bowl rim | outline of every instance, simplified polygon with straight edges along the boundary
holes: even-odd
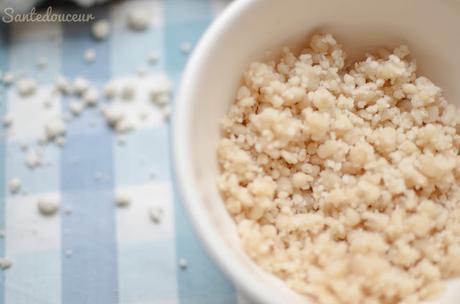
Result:
[[[189,127],[193,122],[190,109],[194,105],[188,96],[193,96],[197,86],[196,75],[202,72],[208,54],[212,52],[212,46],[217,38],[227,27],[236,22],[241,13],[262,0],[238,0],[231,3],[209,26],[193,51],[182,75],[181,82],[173,109],[172,122],[172,132],[173,170],[175,174],[176,187],[179,191],[180,197],[197,234],[207,253],[211,256],[218,266],[236,286],[238,290],[249,296],[251,300],[266,303],[274,303],[273,293],[267,292],[266,285],[255,279],[247,267],[243,267],[229,250],[224,250],[227,245],[215,230],[211,229],[210,219],[202,218],[201,197],[195,180],[193,167],[190,154],[192,142],[188,135]]]

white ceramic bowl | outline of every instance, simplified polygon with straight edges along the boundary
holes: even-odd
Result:
[[[183,200],[194,225],[206,249],[237,287],[255,301],[266,303],[295,303],[307,301],[283,285],[281,281],[259,270],[245,255],[240,247],[234,224],[225,209],[216,187],[218,168],[216,158],[216,147],[219,135],[219,123],[233,100],[242,74],[250,62],[263,57],[264,51],[278,49],[282,44],[296,45],[304,43],[312,32],[323,31],[332,33],[353,58],[379,46],[395,46],[402,42],[409,46],[418,63],[420,74],[427,76],[444,89],[444,95],[452,102],[460,102],[460,0],[454,0],[287,0],[241,0],[235,2],[213,23],[196,48],[187,66],[174,110],[173,134],[174,138],[173,144],[176,175]],[[459,282],[453,281],[442,299],[436,303],[460,303]]]

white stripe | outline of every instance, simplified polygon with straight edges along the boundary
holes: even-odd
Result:
[[[161,240],[169,240],[174,238],[174,224],[172,219],[174,210],[172,208],[172,194],[169,184],[160,182],[147,184],[123,187],[118,185],[116,191],[122,193],[131,199],[131,204],[124,208],[118,208],[116,216],[117,220],[117,240],[119,245],[123,246],[131,244],[147,244],[152,241]],[[162,212],[159,223],[154,223],[149,214],[149,207],[161,208]]]
[[[142,152],[146,150],[145,138],[140,137],[156,130],[152,128],[163,128],[164,126],[155,125],[143,126],[141,130],[125,136],[127,144],[121,147],[114,142],[115,182],[116,188],[115,192],[123,193],[132,199],[129,207],[116,209],[116,224],[117,228],[119,297],[120,303],[176,303],[178,290],[176,277],[177,267],[175,255],[174,204],[171,186],[168,181],[159,182],[149,181],[148,174],[144,175],[141,170],[133,172],[134,168],[127,165],[126,155],[131,155],[130,159],[138,157],[141,162]],[[121,78],[134,74],[137,68],[145,68],[156,75],[151,79],[159,79],[164,76],[163,70],[164,66],[163,6],[161,1],[138,0],[122,2],[111,7],[111,18],[113,27],[112,42],[112,77]],[[147,31],[140,34],[128,29],[126,20],[128,11],[137,8],[148,11],[151,15],[152,25]],[[156,225],[149,216],[149,210],[151,206],[160,207],[163,211],[160,222]],[[132,174],[145,177],[143,181],[136,180],[136,186],[127,185],[126,182]],[[148,65],[148,55],[153,51],[158,55],[159,61],[154,66]],[[157,144],[167,144],[166,138],[164,143]]]
[[[40,85],[34,95],[23,97],[18,94],[15,87],[9,88],[8,97],[8,114],[12,119],[13,122],[11,126],[8,130],[8,140],[19,143],[28,142],[35,142],[44,135],[45,126],[46,122],[55,117],[61,116],[60,96],[51,94],[52,89],[52,85],[45,84],[47,85]],[[51,102],[52,106],[48,108],[44,106],[44,102]]]
[[[117,187],[117,191],[121,191],[131,199],[130,207],[119,208],[116,212],[118,255],[119,293],[120,303],[159,303],[175,299],[177,290],[176,283],[176,274],[177,266],[174,253],[175,249],[172,201],[172,193],[168,184],[161,184],[153,183],[140,186]],[[162,210],[159,223],[154,223],[149,215],[149,209],[152,205]]]
[[[40,196],[58,196],[59,184],[59,151],[54,147],[45,150],[45,163],[51,155],[53,162],[53,166],[44,168],[38,168],[33,171],[24,166],[25,154],[19,148],[19,143],[35,145],[43,125],[45,116],[56,114],[60,111],[59,100],[56,107],[49,111],[45,111],[42,104],[50,89],[50,83],[60,69],[60,55],[59,42],[61,38],[61,31],[58,23],[25,23],[12,25],[11,31],[10,70],[14,72],[20,70],[31,76],[36,76],[41,84],[46,84],[38,91],[36,96],[23,100],[16,95],[14,87],[9,89],[8,110],[14,118],[13,127],[13,134],[7,138],[7,147],[8,151],[6,172],[7,182],[14,177],[20,177],[23,185],[31,194],[21,194],[11,195],[7,189],[5,214],[6,224],[5,256],[13,261],[12,267],[5,272],[5,303],[59,303],[61,298],[61,232],[59,215],[47,218],[40,215],[37,209],[37,201]],[[41,56],[48,57],[48,66],[46,70],[38,71],[36,65],[37,59]],[[53,193],[36,193],[45,190]]]

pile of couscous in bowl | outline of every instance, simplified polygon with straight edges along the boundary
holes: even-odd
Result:
[[[285,47],[279,59],[266,62],[253,62],[244,75],[235,100],[222,122],[222,133],[218,149],[218,159],[221,170],[218,187],[228,210],[236,223],[243,249],[264,270],[275,275],[297,292],[315,298],[318,303],[415,303],[436,298],[441,294],[446,280],[460,275],[460,110],[443,98],[442,91],[427,78],[417,75],[415,61],[410,59],[409,48],[402,46],[390,51],[381,49],[352,64],[346,64],[346,54],[331,34],[313,36],[308,47],[296,55]]]

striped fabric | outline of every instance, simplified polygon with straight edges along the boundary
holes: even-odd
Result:
[[[112,22],[113,32],[108,40],[97,43],[89,37],[89,23],[29,23],[0,25],[0,70],[21,71],[39,80],[40,87],[36,95],[29,101],[23,101],[12,88],[0,90],[0,116],[8,113],[14,117],[14,124],[7,137],[1,129],[0,161],[1,181],[4,186],[0,191],[0,230],[4,230],[6,236],[0,240],[0,255],[13,260],[12,268],[0,272],[0,303],[19,304],[66,303],[70,304],[155,303],[233,303],[242,302],[239,295],[205,254],[189,223],[173,184],[170,160],[170,129],[168,124],[146,126],[126,136],[126,146],[118,145],[113,132],[109,131],[96,109],[87,111],[68,125],[67,143],[62,149],[49,144],[44,151],[44,166],[31,171],[24,164],[25,154],[20,145],[35,146],[46,117],[67,112],[71,97],[56,97],[56,106],[45,110],[39,98],[47,98],[57,75],[64,75],[68,77],[83,76],[100,85],[109,79],[133,74],[137,68],[147,66],[146,59],[152,49],[159,54],[159,62],[149,70],[160,76],[170,77],[176,88],[187,57],[180,50],[181,43],[187,41],[194,44],[214,17],[228,4],[222,0],[132,0],[120,2],[90,10],[98,18],[107,18]],[[139,6],[151,11],[154,17],[154,26],[141,34],[126,29],[126,13],[129,8]],[[37,214],[36,199],[44,195],[60,197],[62,206],[59,216],[46,218]],[[130,193],[133,203],[127,209],[117,209],[113,204],[115,188]],[[160,224],[154,225],[146,213],[151,204],[164,207],[164,216]],[[11,195],[8,189],[8,181],[16,176],[20,178],[25,190],[22,194]],[[92,65],[85,64],[82,58],[84,51],[89,48],[96,49],[97,59]],[[49,61],[47,69],[36,70],[36,59],[45,55]],[[178,268],[178,260],[184,258],[188,263],[187,269]],[[68,8],[72,11],[83,12],[76,8]]]

